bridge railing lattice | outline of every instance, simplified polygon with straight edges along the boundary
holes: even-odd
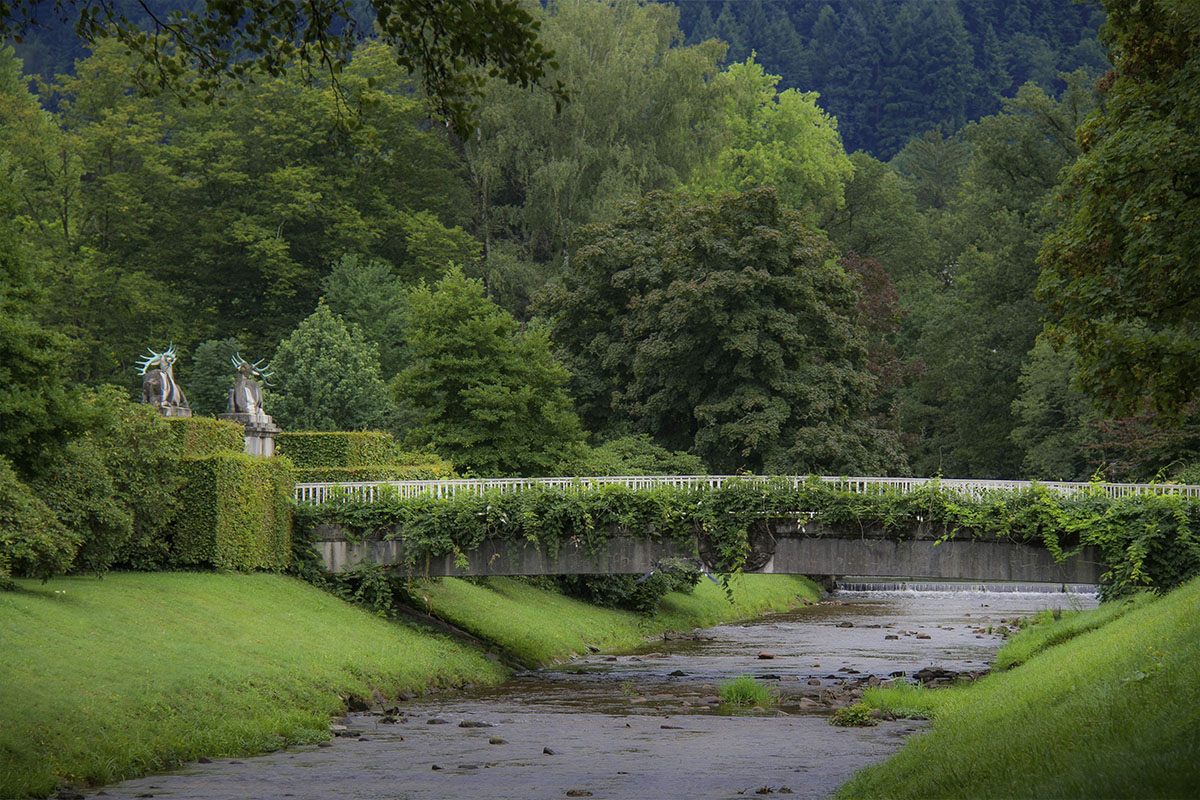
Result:
[[[384,497],[406,498],[428,496],[443,499],[462,494],[481,494],[488,491],[513,492],[536,487],[565,488],[584,488],[601,485],[618,485],[637,490],[661,487],[691,488],[703,486],[716,489],[731,480],[770,482],[790,481],[795,489],[811,476],[630,476],[424,480],[318,483],[296,483],[294,500],[303,504],[319,504],[333,500],[372,503]],[[1014,480],[986,480],[914,478],[821,476],[820,479],[845,491],[860,493],[884,491],[909,492],[935,481],[942,489],[968,497],[979,498],[990,493],[1013,491],[1037,485],[1066,497],[1094,491],[1111,498],[1151,494],[1155,495],[1178,494],[1190,497],[1200,497],[1200,485],[1067,482],[1038,482]]]

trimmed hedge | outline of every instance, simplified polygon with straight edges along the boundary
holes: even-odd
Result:
[[[210,456],[226,451],[243,452],[245,444],[245,427],[235,422],[223,421],[208,417],[199,416],[188,418],[173,418],[168,420],[173,443],[177,456],[181,458],[198,458]]]
[[[182,461],[179,468],[185,480],[179,492],[179,512],[173,549],[173,561],[179,566],[210,566],[222,569],[251,570],[259,569],[278,570],[288,566],[291,549],[291,502],[294,480],[294,467],[287,458],[260,459],[240,453],[225,453]]]
[[[312,432],[280,433],[276,443],[277,452],[292,459],[297,468],[296,480],[302,482],[335,482],[438,479],[453,477],[454,471],[451,463],[434,454],[401,450],[390,433],[374,431],[356,432]]]
[[[389,433],[374,431],[354,432],[287,432],[279,434],[276,441],[277,452],[290,458],[298,468],[350,468],[394,463],[397,453],[393,437]]]
[[[407,465],[380,465],[340,468],[336,467],[314,468],[297,468],[296,473],[296,482],[347,482],[370,481],[431,480],[452,477],[453,471],[447,462],[432,462],[431,463]]]

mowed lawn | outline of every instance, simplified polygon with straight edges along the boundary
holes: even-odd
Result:
[[[506,671],[468,647],[370,614],[300,581],[270,574],[113,573],[100,580],[93,577],[57,578],[46,584],[22,579],[16,592],[0,592],[0,796],[47,795],[61,784],[97,785],[168,767],[200,756],[247,754],[327,738],[329,718],[342,710],[344,699],[474,682],[499,682]]]

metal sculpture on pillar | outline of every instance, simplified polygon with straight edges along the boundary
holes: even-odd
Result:
[[[251,363],[242,358],[238,352],[231,357],[231,363],[239,374],[229,394],[228,411],[219,415],[219,419],[239,422],[245,426],[245,451],[252,456],[273,457],[276,434],[281,430],[273,424],[273,419],[262,410],[263,399],[262,384],[270,386],[269,380],[272,374],[268,366],[263,365],[263,360]]]
[[[143,376],[142,403],[154,405],[163,416],[184,418],[192,416],[191,411],[183,392],[174,379],[172,367],[176,360],[176,349],[170,344],[167,350],[160,353],[148,347],[149,355],[141,357],[139,374]]]

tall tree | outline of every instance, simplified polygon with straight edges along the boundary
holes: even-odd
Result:
[[[1188,0],[1106,1],[1109,21],[1104,33],[1115,68],[1101,84],[1102,103],[1077,132],[1082,153],[1060,188],[1064,219],[1042,248],[1040,292],[1053,314],[1053,331],[1060,341],[1070,335],[1078,351],[1080,375],[1086,390],[1110,411],[1137,412],[1146,397],[1163,421],[1179,420],[1200,394],[1196,376],[1200,371],[1200,293],[1196,288],[1200,267],[1200,100],[1200,8]]]
[[[129,382],[129,361],[150,337],[190,344],[206,339],[236,336],[253,351],[265,352],[312,310],[320,294],[321,279],[344,253],[354,252],[393,263],[398,277],[411,283],[439,275],[448,261],[471,262],[480,246],[461,226],[470,221],[470,203],[444,129],[428,126],[429,109],[380,45],[364,45],[339,77],[342,89],[361,109],[351,130],[340,125],[326,86],[306,86],[292,73],[228,96],[224,105],[185,107],[135,95],[126,77],[130,57],[109,41],[79,65],[76,77],[63,77],[51,96],[61,111],[48,123],[30,112],[14,117],[14,150],[29,178],[21,192],[36,226],[35,242],[54,269],[49,320],[77,341],[78,361],[72,375],[89,382]],[[24,89],[14,81],[16,101]]]
[[[793,208],[806,211],[814,220],[820,213],[828,213],[842,204],[845,184],[854,170],[843,149],[836,122],[817,106],[817,95],[789,90],[776,94],[779,76],[768,74],[752,59],[730,65],[715,82],[724,96],[724,115],[720,149],[714,158],[696,170],[690,183],[692,190],[705,196],[722,191],[740,191],[762,185],[776,186],[781,200]]]
[[[546,309],[553,314],[553,338],[565,349],[586,418],[593,430],[646,432],[664,447],[699,454],[713,471],[799,472],[820,471],[881,473],[905,468],[895,438],[865,419],[876,381],[866,368],[865,333],[854,321],[858,299],[855,282],[836,263],[836,253],[827,240],[782,203],[775,189],[762,188],[701,203],[657,192],[627,205],[618,220],[583,229],[562,288],[546,297]]]
[[[412,292],[407,330],[411,361],[392,383],[392,390],[401,403],[413,409],[417,420],[405,433],[410,444],[431,446],[461,470],[484,476],[531,476],[559,474],[582,455],[583,432],[566,389],[569,373],[553,358],[545,329],[535,325],[522,330],[515,319],[484,296],[482,282],[469,279],[456,267],[430,288],[423,284]]]
[[[264,403],[279,425],[287,429],[328,431],[374,429],[387,429],[394,423],[395,409],[380,375],[377,346],[364,340],[356,327],[348,326],[321,301],[315,311],[281,342],[271,362],[277,381]]]
[[[1034,297],[1037,275],[1036,255],[1039,242],[1056,222],[1053,209],[1048,207],[1059,174],[1078,154],[1070,132],[1091,106],[1091,93],[1080,73],[1057,100],[1030,83],[1006,104],[1005,112],[973,123],[963,134],[971,153],[953,202],[943,210],[931,209],[938,260],[933,271],[918,282],[909,281],[910,329],[917,333],[909,351],[928,366],[922,377],[905,388],[904,428],[923,435],[912,458],[917,472],[1007,479],[1020,474],[1022,454],[1012,443],[1013,403],[1018,394],[1021,369],[1041,327],[1042,308]]]
[[[8,152],[0,150],[0,457],[9,459],[21,475],[27,477],[35,471],[48,448],[63,441],[76,424],[76,416],[62,376],[62,367],[67,355],[66,338],[40,325],[34,315],[39,301],[34,265],[24,240],[28,220],[19,214],[16,188],[22,177]]]
[[[381,372],[385,380],[389,380],[396,375],[408,360],[405,338],[405,319],[408,309],[408,288],[396,275],[391,265],[379,259],[365,259],[355,255],[347,255],[339,259],[323,282],[324,300],[332,311],[343,318],[348,324],[357,325],[366,339],[379,347]]]
[[[725,47],[713,41],[684,48],[675,7],[625,0],[590,2],[564,0],[547,6],[542,38],[556,50],[558,67],[554,74],[572,92],[573,101],[560,109],[546,96],[516,91],[501,82],[490,84],[477,133],[464,146],[476,195],[480,227],[490,265],[492,241],[510,238],[521,245],[519,256],[532,261],[560,263],[575,227],[609,215],[624,196],[677,186],[712,144],[717,100],[711,84]]]
[[[173,11],[157,3],[136,3],[137,13],[126,13],[124,4],[104,0],[55,0],[52,9],[63,20],[78,10],[76,29],[81,37],[93,42],[112,37],[136,57],[131,76],[145,89],[163,89],[211,103],[228,84],[243,88],[263,76],[278,78],[298,64],[309,83],[317,75],[338,76],[362,35],[372,31],[390,48],[395,64],[405,72],[418,72],[429,95],[437,99],[439,110],[462,133],[470,130],[475,101],[486,73],[526,88],[542,79],[554,56],[538,41],[538,23],[520,0],[373,0],[365,4],[344,2],[322,3],[288,0],[266,4],[246,1],[208,0],[198,7]],[[0,6],[0,38],[23,34],[47,10],[39,0],[19,0]],[[359,15],[365,5],[369,14]]]

